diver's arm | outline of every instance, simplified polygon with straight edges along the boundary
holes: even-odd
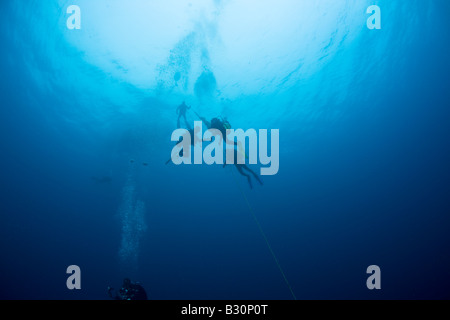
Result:
[[[228,139],[228,134],[226,134],[225,139],[224,137],[226,144],[230,145],[239,146],[241,145],[240,141],[236,142],[235,143],[234,139],[232,140]]]
[[[211,128],[211,123],[205,119],[205,118],[201,116],[194,110],[193,111],[204,123],[208,128],[208,129]]]
[[[226,144],[231,145],[237,146],[238,144],[238,142],[236,142],[233,140],[228,139],[228,138],[226,135],[225,140]]]
[[[209,130],[211,127],[211,122],[207,121],[204,117],[200,117],[200,118],[204,123],[207,127]]]

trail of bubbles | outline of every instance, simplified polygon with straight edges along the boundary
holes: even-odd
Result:
[[[122,203],[119,210],[120,220],[121,218],[122,229],[121,242],[119,250],[119,256],[122,266],[130,267],[134,270],[137,270],[140,245],[140,241],[147,228],[145,220],[145,202],[136,199],[136,190],[134,180],[131,175],[130,175],[122,193]]]

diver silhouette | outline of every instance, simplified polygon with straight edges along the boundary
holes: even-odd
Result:
[[[234,156],[234,165],[240,174],[246,177],[247,177],[248,182],[251,190],[252,189],[253,189],[252,181],[250,175],[244,172],[244,170],[252,174],[257,181],[258,181],[260,185],[263,185],[263,183],[259,176],[250,168],[244,163],[242,164],[238,163],[238,156],[239,154],[242,158],[243,157],[245,156],[239,151],[235,149]],[[225,161],[223,165],[224,169],[227,164]]]
[[[125,278],[121,289],[113,295],[114,288],[108,287],[108,294],[111,299],[118,300],[148,300],[146,292],[144,288],[137,282],[131,282],[131,279]]]
[[[191,107],[186,105],[185,101],[183,101],[181,105],[180,104],[176,110],[176,111],[178,115],[177,124],[177,128],[180,128],[181,126],[181,125],[180,121],[183,116],[185,124],[188,126],[188,123],[186,117],[186,111],[190,109]]]
[[[238,148],[234,150],[234,164],[239,173],[243,176],[247,178],[250,188],[253,189],[252,179],[251,178],[250,174],[263,186],[263,183],[259,176],[249,167],[245,164],[244,160],[242,164],[237,162],[238,155],[247,158],[242,145],[240,141],[236,142],[228,139],[227,136],[227,130],[232,128],[227,119],[214,118],[209,121],[204,118],[194,111],[194,112],[202,121],[206,125],[208,129],[215,129],[219,130],[222,136],[225,140],[226,144],[233,145]],[[180,138],[177,144],[184,140],[186,135],[191,139],[191,146],[195,146],[195,145],[200,139],[196,136],[196,132],[186,123],[188,128],[188,132],[184,136]],[[185,156],[188,157],[190,156],[190,150],[187,148]],[[182,149],[179,154],[180,157],[183,157],[184,150]],[[173,157],[166,161],[166,165],[170,163]],[[224,168],[226,165],[226,160],[223,166]],[[250,173],[248,175],[246,172]]]
[[[211,121],[205,120],[207,119],[203,117],[198,114],[198,113],[194,111],[194,112],[202,121],[207,127],[209,129],[216,129],[220,131],[222,135],[223,139],[225,139],[226,143],[231,145],[233,144],[237,146],[238,144],[237,142],[231,141],[227,139],[227,129],[231,129],[231,125],[226,118],[218,118],[218,117],[211,119]],[[221,145],[221,140],[220,143]]]

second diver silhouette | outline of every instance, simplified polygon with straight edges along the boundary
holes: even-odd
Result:
[[[145,290],[140,283],[136,282],[132,282],[129,278],[124,278],[122,288],[117,292],[112,287],[108,287],[108,294],[111,299],[118,300],[148,300],[146,291]]]
[[[243,176],[247,178],[250,188],[253,189],[252,179],[250,175],[245,172],[247,172],[251,174],[258,181],[261,186],[263,183],[258,175],[249,167],[245,163],[238,163],[237,159],[239,154],[240,155],[247,158],[246,154],[242,151],[242,146],[238,143],[227,139],[227,134],[226,130],[231,128],[230,123],[225,119],[214,118],[210,121],[208,121],[203,117],[194,111],[194,112],[202,121],[206,125],[208,129],[216,129],[220,131],[227,144],[231,144],[238,148],[238,150],[235,149],[234,156],[234,164],[239,173]],[[188,124],[185,116],[186,106],[184,100],[183,102],[178,108],[185,111],[180,111],[178,119],[178,128],[180,128],[180,118],[183,113],[188,131],[185,135],[191,139],[191,146],[195,146],[199,139],[196,135],[199,132],[195,132]],[[185,156],[184,154],[184,150],[182,149],[179,154],[180,158],[184,156],[189,157],[190,155],[190,151],[188,148]],[[184,140],[185,136],[179,138],[177,144]],[[172,161],[172,157],[166,161],[166,165]],[[223,166],[224,168],[226,165],[226,161]]]
[[[250,175],[244,172],[244,170],[252,174],[254,178],[258,181],[260,185],[263,185],[263,183],[259,176],[250,168],[244,163],[238,163],[238,156],[243,157],[245,156],[239,151],[235,149],[234,156],[234,165],[238,171],[241,175],[247,178],[250,188],[251,189],[253,189],[252,181]],[[226,161],[223,165],[224,169],[227,164]]]
[[[181,126],[181,125],[180,121],[183,116],[185,124],[188,126],[188,123],[186,117],[186,113],[191,107],[186,105],[186,104],[184,100],[178,107],[176,110],[176,111],[178,115],[177,124],[177,128],[180,128]]]

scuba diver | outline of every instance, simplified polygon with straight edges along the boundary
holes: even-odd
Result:
[[[231,129],[231,125],[226,118],[218,119],[220,118],[213,118],[210,122],[196,112],[193,112],[201,119],[208,129],[216,129],[220,131],[225,140],[227,144],[237,146],[237,151],[235,148],[234,157],[234,163],[239,173],[247,178],[251,189],[253,189],[253,187],[250,175],[245,173],[244,170],[250,172],[259,183],[263,186],[263,183],[257,174],[245,164],[239,164],[237,161],[238,154],[240,154],[246,158],[248,158],[247,154],[245,154],[242,146],[240,141],[236,142],[228,140],[226,130]],[[224,168],[226,165],[226,161],[223,166]]]
[[[247,154],[244,153],[244,150],[241,141],[234,142],[234,141],[229,140],[227,134],[227,130],[232,128],[230,123],[229,122],[226,118],[221,117],[221,119],[217,118],[213,118],[210,122],[205,119],[205,118],[201,116],[196,112],[194,110],[194,112],[203,122],[207,127],[209,129],[216,129],[220,131],[223,137],[228,145],[233,145],[237,147],[239,152],[243,153],[245,154],[245,158],[248,158]],[[220,146],[222,141],[220,141],[219,144]]]
[[[187,126],[188,124],[186,117],[186,111],[190,109],[191,107],[186,105],[185,101],[183,101],[181,105],[180,104],[176,110],[176,111],[178,115],[177,124],[177,128],[180,128],[181,125],[180,122],[181,117],[184,117],[184,121]]]
[[[231,129],[231,126],[227,120],[225,119],[220,120],[219,118],[214,118],[210,121],[212,122],[207,121],[204,117],[201,117],[198,113],[194,111],[195,114],[204,122],[208,129],[215,129],[219,130],[222,134],[222,137],[226,137],[226,131],[227,129]],[[191,145],[194,146],[199,140],[197,136],[195,134],[196,132],[191,128],[187,122],[186,121],[186,126],[188,131],[191,138]],[[172,159],[171,158],[165,162],[166,165],[170,163]],[[179,156],[183,158],[183,150],[181,150]],[[184,136],[179,139],[178,143],[177,144],[181,142],[185,137]],[[180,124],[178,120],[178,128],[180,128]],[[231,144],[232,143],[227,140],[227,143]],[[234,143],[235,146],[239,145],[236,143]],[[184,100],[183,103],[184,105]],[[221,140],[220,143],[221,145]]]
[[[220,118],[214,118],[209,121],[205,118],[201,116],[196,112],[194,110],[194,112],[202,121],[207,127],[209,129],[216,129],[220,131],[222,135],[222,136],[226,141],[226,143],[231,144],[238,145],[238,143],[229,141],[226,137],[227,137],[226,129],[231,129],[231,125],[230,124],[226,118],[218,119]]]
[[[148,300],[147,295],[145,290],[139,283],[135,282],[133,283],[129,278],[125,278],[121,289],[113,295],[114,288],[108,287],[108,294],[111,299],[118,300]]]
[[[240,174],[246,177],[247,177],[250,188],[251,189],[253,189],[253,187],[250,175],[245,173],[244,170],[250,172],[259,183],[261,185],[263,185],[263,183],[257,174],[244,163],[245,164],[239,164],[237,160],[239,152],[240,153],[242,157],[243,156],[241,152],[235,149],[234,156],[234,164]],[[224,169],[227,164],[226,161],[223,165]]]

